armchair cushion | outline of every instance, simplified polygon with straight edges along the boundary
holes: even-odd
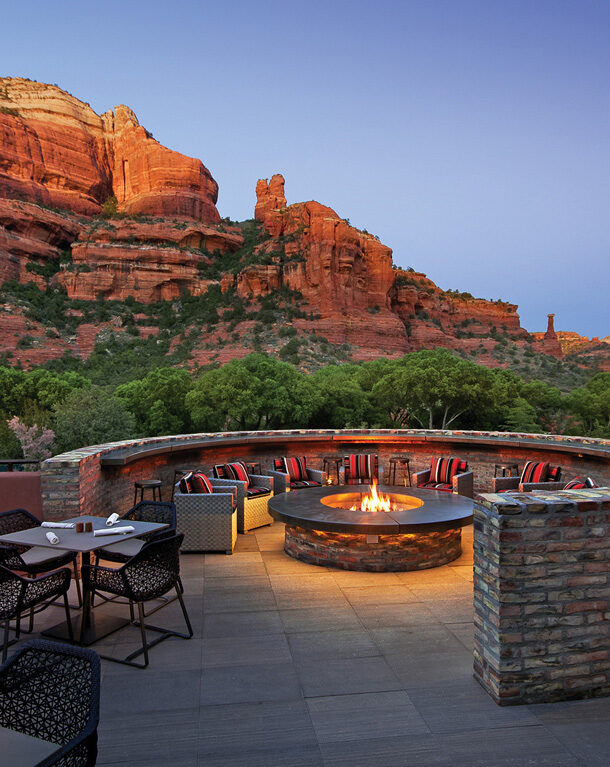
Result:
[[[350,454],[344,458],[345,472],[345,481],[349,484],[368,482],[377,477],[378,457],[374,454]]]
[[[450,483],[444,483],[428,482],[424,484],[418,486],[427,489],[433,489],[452,492],[454,486]]]
[[[431,462],[430,473],[430,481],[441,484],[451,484],[453,477],[456,475],[467,471],[468,467],[467,462],[459,458],[451,457],[449,458],[433,458]]]
[[[306,457],[282,457],[282,458],[274,460],[274,470],[287,474],[288,474],[291,483],[295,482],[306,481],[308,480],[306,461]]]
[[[578,476],[564,485],[563,490],[574,489],[578,489],[591,488],[598,487],[597,483],[590,477],[584,477]]]
[[[248,487],[251,483],[250,476],[244,463],[240,461],[230,463],[213,465],[213,473],[215,478],[224,479],[237,480],[245,482]]]
[[[557,466],[550,466],[548,462],[527,461],[524,466],[519,482],[522,484],[527,484],[545,482],[556,482],[560,480],[561,474],[561,467]]]
[[[213,493],[214,491],[209,478],[204,473],[197,473],[192,475],[190,492],[198,494],[209,493]]]

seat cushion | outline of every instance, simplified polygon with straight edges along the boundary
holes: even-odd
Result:
[[[447,458],[433,458],[431,462],[430,473],[430,481],[437,483],[448,484],[452,482],[452,478],[457,474],[467,471],[468,466],[467,462],[459,458],[451,457]]]
[[[418,485],[418,487],[429,489],[434,489],[443,491],[447,491],[451,492],[453,489],[452,483],[446,483],[428,482],[423,484]]]
[[[108,551],[110,554],[119,555],[130,558],[139,552],[145,543],[145,541],[135,538],[113,544],[112,544],[97,552],[100,558],[104,560],[104,551]]]
[[[255,486],[251,486],[246,489],[246,496],[251,497],[264,495],[270,493],[270,490],[267,488]]]
[[[49,569],[54,569],[54,560],[64,559],[69,556],[71,558],[76,555],[71,552],[61,549],[50,548],[38,546],[35,546],[21,554],[21,558],[25,564],[34,567],[38,567],[48,564]]]
[[[310,480],[302,480],[298,481],[290,481],[290,488],[312,487],[317,486],[321,486],[321,483],[316,481]]]

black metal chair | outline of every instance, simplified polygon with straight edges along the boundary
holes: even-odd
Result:
[[[2,544],[0,548],[0,564],[11,569],[26,573],[30,578],[64,566],[72,566],[77,593],[78,607],[82,606],[80,583],[77,567],[77,554],[60,548],[55,549],[39,546],[32,547]],[[40,520],[25,509],[20,508],[0,513],[0,535],[16,532],[41,526]],[[33,628],[31,621],[29,631]]]
[[[115,569],[94,565],[84,566],[82,571],[85,590],[85,614],[82,626],[87,624],[90,601],[86,594],[93,592],[103,592],[126,598],[129,602],[132,625],[140,627],[142,647],[128,655],[125,659],[102,655],[104,659],[140,668],[148,667],[149,660],[148,651],[163,640],[171,636],[189,639],[194,635],[181,592],[179,580],[180,570],[179,552],[184,536],[179,534],[147,542],[138,553],[120,568]],[[162,597],[174,588],[188,629],[188,634],[145,624],[144,602]],[[147,640],[146,629],[158,632],[162,635],[151,642]],[[136,662],[132,659],[144,654],[144,663]],[[133,604],[138,607],[138,621],[134,617]],[[152,612],[155,612],[166,605],[162,604]]]
[[[57,744],[59,750],[39,764],[39,767],[95,767],[97,755],[97,729],[99,718],[100,678],[100,663],[97,654],[91,650],[43,640],[34,640],[24,644],[0,669],[0,726]]]
[[[2,661],[6,660],[8,647],[16,642],[19,638],[21,629],[20,624],[22,613],[44,603],[45,607],[63,595],[69,635],[73,639],[69,605],[67,594],[70,586],[71,574],[69,568],[62,568],[33,579],[24,577],[0,564],[0,618],[4,623],[4,629]],[[15,638],[9,642],[10,620],[16,620]]]
[[[176,526],[176,508],[173,502],[141,501],[119,518],[121,522],[134,521],[148,522],[169,525],[164,530],[113,544],[95,552],[96,556],[95,565],[101,559],[114,562],[125,563],[139,552],[146,543],[152,540],[175,534]]]

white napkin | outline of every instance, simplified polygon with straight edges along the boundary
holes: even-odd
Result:
[[[75,523],[59,522],[45,522],[47,521],[41,523],[41,527],[50,528],[70,529],[75,527]]]
[[[118,520],[119,519],[119,515],[117,513],[113,513],[107,518],[106,522],[106,526],[110,527],[114,525]]]
[[[132,526],[123,526],[121,527],[117,527],[110,529],[97,529],[93,531],[94,536],[100,536],[131,533],[135,531],[135,528]]]
[[[51,544],[55,544],[59,543],[59,538],[52,532],[47,532],[46,534],[46,538],[48,539]]]

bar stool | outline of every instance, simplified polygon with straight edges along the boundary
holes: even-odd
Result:
[[[152,501],[162,501],[161,489],[162,485],[161,480],[150,479],[152,480],[143,480],[135,481],[134,486],[134,507],[138,502],[138,491],[140,494],[140,501],[144,500],[145,491],[150,490],[152,493]]]
[[[328,477],[332,479],[332,466],[334,465],[335,469],[336,477],[337,484],[339,484],[340,468],[343,459],[341,457],[331,456],[323,456],[323,470],[327,475]]]
[[[515,476],[519,474],[519,468],[517,463],[500,463],[494,465],[494,478],[499,476],[504,477],[511,476]]]
[[[258,475],[262,475],[261,466],[261,462],[246,462],[245,464],[249,474]]]
[[[408,486],[412,486],[412,483],[410,469],[410,458],[405,456],[392,456],[389,461],[389,467],[388,476],[389,484],[394,485],[396,484],[396,472],[397,466],[401,467],[403,472],[403,481],[406,487],[406,481],[408,475]]]

